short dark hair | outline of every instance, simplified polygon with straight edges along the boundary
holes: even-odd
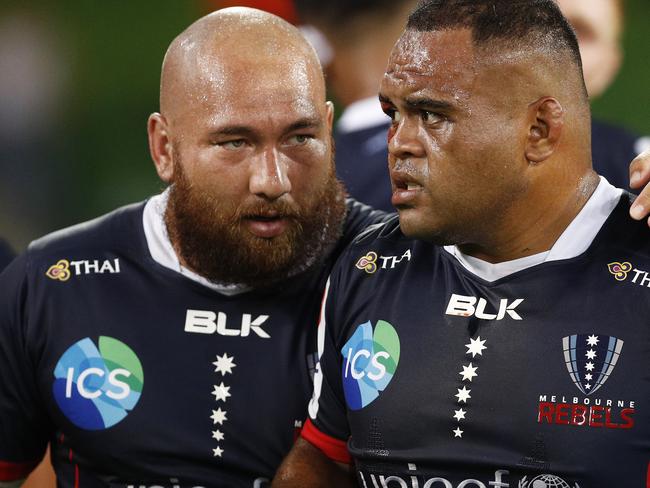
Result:
[[[582,67],[577,38],[574,31],[553,0],[422,0],[408,18],[406,29],[420,31],[432,31],[461,28],[471,29],[474,45],[480,46],[499,41],[515,46],[523,45],[545,47],[557,51],[568,52],[580,71]]]

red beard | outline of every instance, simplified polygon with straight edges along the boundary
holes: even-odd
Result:
[[[170,239],[182,262],[193,271],[215,283],[248,285],[254,287],[263,287],[297,274],[324,258],[340,237],[346,212],[344,187],[336,178],[333,168],[328,179],[320,189],[310,193],[302,204],[290,204],[283,200],[271,201],[256,197],[254,202],[236,206],[232,202],[222,201],[215,195],[192,186],[183,171],[177,157],[174,170],[175,177],[170,191],[165,220]],[[272,212],[288,221],[288,228],[281,234],[272,238],[261,238],[250,233],[244,226],[244,219],[267,214]]]

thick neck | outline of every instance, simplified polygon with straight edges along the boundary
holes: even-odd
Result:
[[[597,187],[599,182],[598,175],[590,169],[579,178],[564,182],[540,182],[523,198],[508,211],[491,230],[488,235],[474,243],[458,245],[458,249],[463,253],[491,263],[499,263],[529,256],[550,250],[561,235],[582,209]]]

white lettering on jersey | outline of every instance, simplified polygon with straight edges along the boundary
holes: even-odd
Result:
[[[517,299],[509,304],[507,299],[501,299],[497,313],[487,313],[486,310],[488,303],[484,298],[478,298],[471,296],[467,296],[452,294],[446,310],[446,314],[465,317],[469,317],[474,316],[479,319],[488,320],[501,320],[508,314],[513,320],[522,320],[521,316],[514,309],[522,303],[525,299]]]
[[[255,318],[250,314],[242,314],[239,326],[238,328],[228,328],[228,318],[227,314],[220,312],[216,313],[211,311],[196,310],[188,309],[186,314],[186,318],[184,328],[184,332],[204,334],[216,334],[224,336],[233,336],[248,337],[252,330],[257,336],[266,339],[272,337],[260,326],[269,319],[269,315],[260,315]]]
[[[71,261],[70,266],[74,269],[74,273],[76,276],[92,274],[117,274],[121,272],[119,258],[115,258],[114,260],[106,260],[102,261],[96,260],[87,260]]]

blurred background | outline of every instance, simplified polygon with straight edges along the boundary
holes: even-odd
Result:
[[[3,0],[0,9],[0,234],[19,252],[31,240],[52,230],[94,217],[124,204],[143,199],[162,188],[149,157],[146,133],[146,121],[149,114],[158,109],[158,89],[160,66],[166,49],[171,40],[195,19],[229,2],[202,0],[113,1],[63,0],[52,2]],[[639,134],[650,134],[650,2],[646,0],[626,0],[626,27],[623,39],[625,55],[621,71],[612,85],[593,105],[594,116],[621,125]],[[289,2],[256,0],[237,3],[262,5],[295,21],[296,13]]]

